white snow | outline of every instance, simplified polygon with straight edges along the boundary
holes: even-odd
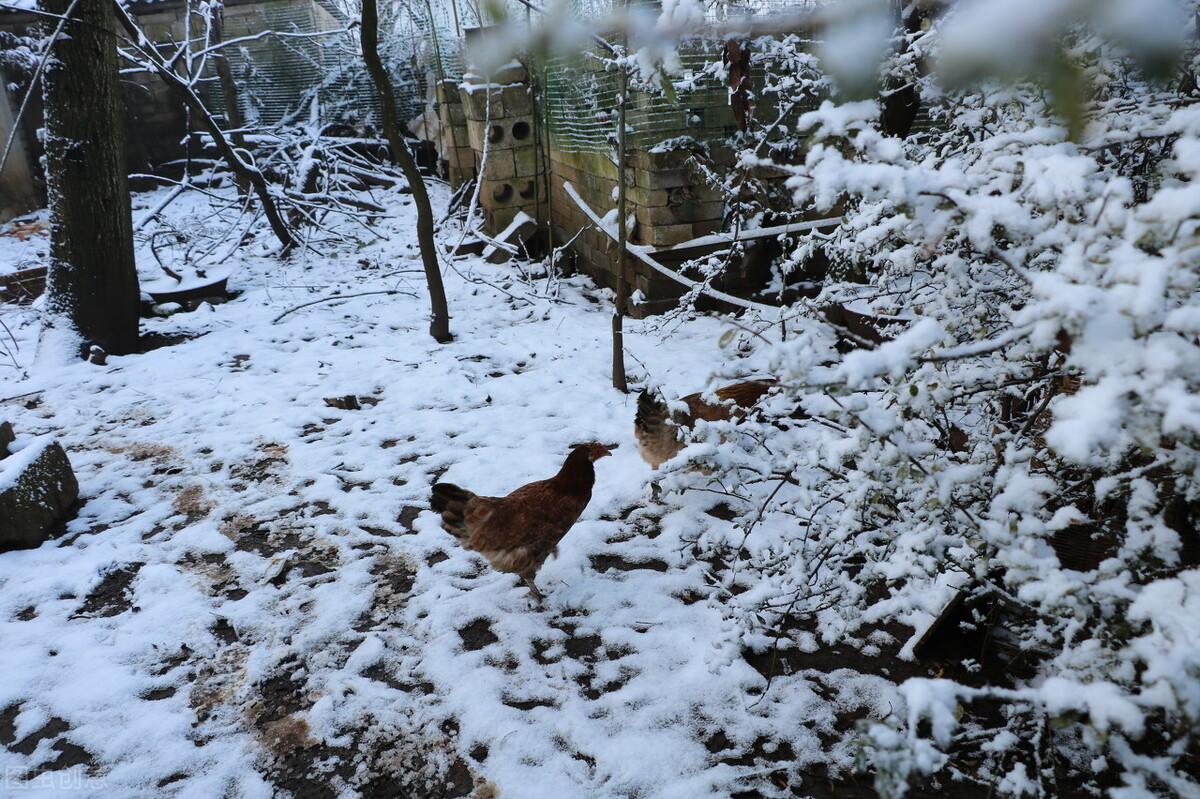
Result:
[[[303,694],[292,715],[321,746],[350,746],[396,734],[437,775],[458,758],[510,797],[614,796],[723,797],[775,770],[819,762],[845,770],[854,764],[851,743],[829,743],[835,712],[887,713],[892,682],[848,673],[821,686],[800,675],[776,675],[761,702],[746,697],[768,688],[705,585],[707,565],[691,557],[686,542],[701,532],[733,529],[704,512],[714,501],[691,493],[666,506],[650,501],[650,471],[631,442],[635,399],[610,388],[609,306],[586,278],[522,283],[514,270],[467,258],[446,275],[455,342],[439,346],[426,334],[428,308],[415,248],[411,205],[394,195],[379,241],[349,227],[334,253],[280,261],[250,247],[231,260],[234,301],[143,323],[150,332],[199,336],[143,355],[111,356],[107,364],[35,365],[36,315],[9,307],[25,379],[8,369],[0,396],[42,390],[30,408],[15,400],[4,407],[22,436],[58,436],[70,454],[85,503],[64,537],[34,550],[0,554],[0,709],[17,708],[17,731],[24,737],[52,718],[63,719],[66,739],[90,752],[93,765],[20,783],[34,795],[53,795],[53,777],[78,779],[84,796],[180,796],[215,796],[236,783],[241,796],[271,795],[270,768],[288,741],[259,722],[264,681],[288,674]],[[584,440],[622,441],[614,456],[600,461],[592,503],[537,578],[546,603],[535,610],[523,586],[457,546],[426,508],[430,484],[440,476],[482,493],[502,493],[555,472],[571,444]],[[630,368],[679,394],[704,387],[712,371],[729,367],[719,320],[698,316],[661,332],[655,324],[625,323]],[[0,769],[22,774],[56,756],[47,739],[29,756],[0,747]],[[761,740],[796,754],[786,762],[726,763]],[[207,201],[185,194],[163,212],[181,228],[207,212]],[[283,310],[323,296],[384,289],[413,292],[314,305],[271,323]],[[482,619],[496,640],[470,649],[459,632]],[[349,394],[379,400],[352,412],[325,406],[324,399]],[[736,366],[745,374],[763,374],[767,363],[757,355]],[[720,731],[731,751],[711,753],[704,742]],[[104,589],[122,569],[132,570],[123,590]],[[161,274],[143,249],[147,279]],[[136,201],[153,208],[161,192]],[[433,187],[439,206],[449,193]]]
[[[5,491],[13,487],[27,468],[43,454],[47,447],[54,443],[54,437],[50,435],[44,435],[25,441],[18,440],[10,447],[15,451],[7,457],[0,460],[0,492]]]

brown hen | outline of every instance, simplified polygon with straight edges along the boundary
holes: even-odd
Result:
[[[655,469],[681,451],[686,444],[681,435],[683,429],[690,429],[699,421],[724,421],[734,418],[739,418],[776,384],[775,379],[760,379],[741,382],[723,387],[714,392],[720,402],[716,404],[702,400],[702,391],[681,398],[689,410],[671,412],[666,402],[655,392],[643,390],[638,398],[635,420],[635,432],[639,454]]]
[[[518,574],[535,596],[541,596],[534,584],[534,577],[546,559],[557,551],[557,545],[577,520],[589,502],[595,478],[594,461],[610,454],[615,445],[593,443],[574,446],[558,473],[551,478],[522,486],[504,497],[484,497],[450,483],[435,483],[432,488],[431,508],[442,516],[442,527],[457,539],[465,549],[480,552],[496,570]]]

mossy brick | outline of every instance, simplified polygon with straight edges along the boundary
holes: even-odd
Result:
[[[777,167],[762,165],[756,165],[749,170],[749,174],[756,179],[767,181],[778,181],[785,180],[790,174],[784,170]]]
[[[669,204],[680,204],[687,201],[696,201],[704,203],[713,202],[724,202],[725,196],[722,191],[704,182],[699,182],[690,186],[668,190]]]
[[[659,225],[641,228],[640,231],[643,242],[658,247],[672,246],[689,240],[695,237],[692,224],[677,224],[673,225]]]
[[[670,199],[668,191],[660,189],[656,190],[635,186],[627,190],[627,199],[639,206],[644,207],[652,207],[668,205]]]
[[[724,210],[724,204],[720,202],[701,202],[697,200],[691,200],[673,205],[649,207],[638,207],[636,213],[639,223],[646,225],[664,225],[688,223],[710,220],[721,220]]]
[[[693,175],[691,170],[686,168],[651,170],[635,169],[636,185],[648,189],[668,189],[692,185],[697,179]]]
[[[634,277],[634,285],[649,299],[679,298],[686,290],[682,284],[664,277],[658,273],[650,271],[648,267],[643,269],[643,265],[638,262],[638,269]]]
[[[510,225],[517,215],[522,209],[515,206],[490,209],[487,212],[487,218],[489,235],[497,235],[502,232]]]
[[[584,173],[580,175],[578,181],[573,184],[580,195],[591,205],[601,204],[607,207],[614,203],[614,193],[615,183],[600,177]]]
[[[617,166],[607,155],[594,153],[558,153],[555,160],[567,165],[580,172],[605,177],[615,182],[617,178]]]
[[[736,162],[736,152],[731,148],[719,145],[711,145],[709,154],[713,163],[722,168],[732,168]]]
[[[736,122],[731,107],[724,103],[709,106],[705,110],[705,118],[703,127],[710,129],[722,129],[736,126]]]
[[[578,170],[571,166],[562,162],[551,160],[550,165],[550,172],[552,179],[557,185],[561,186],[563,182],[573,181],[578,174]]]
[[[453,147],[471,150],[469,133],[466,124],[456,125],[446,127],[446,140],[449,145]]]
[[[630,164],[637,169],[651,171],[667,170],[685,168],[692,157],[692,153],[687,150],[669,150],[665,151],[639,150],[629,155]]]

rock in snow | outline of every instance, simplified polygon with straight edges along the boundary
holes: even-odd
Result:
[[[10,453],[9,445],[13,443],[15,439],[15,435],[11,424],[7,421],[0,420],[0,459],[6,458]]]
[[[50,532],[63,518],[78,499],[78,483],[63,447],[49,435],[34,440],[16,453],[0,461],[0,551],[36,547],[44,541]]]

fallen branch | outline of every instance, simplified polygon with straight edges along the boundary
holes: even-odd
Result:
[[[45,389],[41,389],[33,391],[2,398],[0,398],[0,403],[3,403],[36,395],[44,393]]]
[[[178,183],[175,188],[148,213],[133,225],[133,230],[135,233],[139,231],[148,223],[158,216],[165,208],[182,194],[184,190],[190,187],[186,173],[184,174],[184,180]]]
[[[324,303],[366,296],[379,295],[403,295],[413,297],[417,297],[416,293],[399,290],[378,290],[351,294],[337,295],[315,300],[299,305],[287,310],[280,314],[272,320],[272,324],[276,324],[287,316],[295,312],[314,305]]]
[[[712,288],[705,283],[698,283],[661,265],[643,248],[625,241],[626,250],[643,263],[660,274],[688,288],[706,295],[714,299],[748,310],[752,310],[770,314],[778,314],[781,309],[775,306],[770,306],[743,299]],[[570,182],[564,182],[564,189],[575,204],[588,218],[592,225],[615,241],[618,236],[600,218],[590,206],[583,200]]]
[[[286,225],[261,171],[242,160],[191,85],[165,63],[162,57],[142,32],[128,10],[117,0],[113,0],[117,18],[127,33],[131,44],[144,60],[143,66],[147,66],[163,80],[199,118],[229,167],[239,179],[244,180],[251,185],[262,206],[272,230],[282,245],[282,252],[286,255],[297,243]]]

